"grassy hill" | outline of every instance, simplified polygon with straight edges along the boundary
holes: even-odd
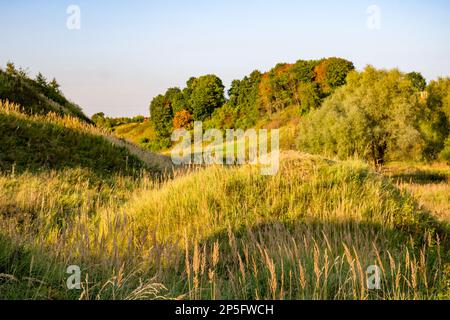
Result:
[[[48,84],[41,84],[30,78],[25,74],[18,72],[6,72],[0,69],[0,100],[6,100],[13,102],[22,106],[23,111],[29,114],[46,114],[52,112],[61,116],[65,115],[78,118],[84,122],[91,123],[91,121],[82,111],[80,107],[66,99],[59,89],[50,87]]]
[[[29,171],[34,172],[54,170],[63,170],[67,168],[80,168],[89,170],[100,176],[109,176],[117,174],[131,175],[146,167],[145,164],[134,156],[125,148],[119,148],[105,139],[105,135],[101,131],[77,118],[67,117],[62,118],[53,113],[45,115],[26,115],[20,107],[14,104],[0,101],[0,143],[2,150],[0,154],[0,170],[5,172],[10,171],[20,172]]]
[[[140,122],[121,125],[113,128],[114,134],[118,136],[134,143],[140,146],[149,150],[153,149],[151,143],[156,140],[156,135],[153,124],[149,120],[144,122]]]
[[[0,205],[2,233],[0,240],[0,296],[10,298],[153,299],[157,298],[204,299],[413,299],[448,298],[448,234],[427,212],[420,209],[411,197],[403,193],[389,181],[360,162],[338,162],[292,152],[284,155],[280,172],[274,177],[261,176],[257,168],[244,166],[239,168],[212,167],[191,172],[177,178],[159,182],[144,176],[137,180],[118,176],[113,187],[96,188],[71,168],[52,174],[3,174],[0,178]],[[83,280],[88,275],[89,280],[80,291],[68,291],[65,287],[67,265],[82,266]],[[375,264],[383,268],[381,291],[366,290],[366,268]]]
[[[357,160],[338,161],[292,151],[283,151],[279,173],[274,176],[263,176],[256,166],[216,166],[175,171],[173,175],[154,176],[172,165],[169,158],[141,150],[133,142],[152,150],[155,132],[152,122],[130,123],[113,128],[118,138],[88,123],[84,116],[48,91],[38,91],[30,80],[18,75],[3,74],[9,81],[0,81],[1,92],[11,100],[24,103],[23,107],[0,100],[0,299],[450,299],[450,257],[449,226],[443,213],[436,220],[431,213],[435,208],[446,212],[448,200],[428,191],[428,184],[437,181],[439,190],[448,190],[448,167],[436,175],[423,170],[412,178],[423,175],[425,180],[409,181],[411,169],[392,169],[391,179]],[[255,128],[281,128],[281,145],[284,150],[293,149],[301,116],[296,106],[289,106],[258,118]],[[82,272],[81,290],[67,290],[67,266],[79,265]],[[381,289],[367,289],[368,270],[375,265],[381,269]],[[419,204],[412,194],[421,195]],[[425,183],[428,194],[421,187]]]

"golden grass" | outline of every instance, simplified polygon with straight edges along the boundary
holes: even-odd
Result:
[[[319,157],[291,152],[284,154],[280,170],[276,176],[262,176],[256,167],[210,167],[186,172],[172,179],[155,180],[149,175],[144,174],[138,178],[115,175],[104,181],[94,178],[88,168],[73,168],[57,171],[1,173],[0,181],[0,298],[63,299],[450,299],[448,231],[419,206],[409,194],[400,190],[389,180],[358,161],[332,161]],[[82,290],[67,291],[65,270],[70,265],[79,265],[82,270]],[[380,290],[369,290],[367,268],[374,265],[382,269]],[[81,130],[98,130],[67,118],[54,120],[51,115],[45,117],[31,116],[40,121],[56,121]],[[23,116],[7,103],[3,110]],[[431,175],[438,180],[441,175]]]
[[[114,187],[99,189],[86,183],[84,177],[65,185],[66,177],[56,172],[34,176],[25,174],[17,177],[5,176],[0,180],[3,196],[0,200],[2,213],[13,210],[15,214],[2,214],[1,233],[14,243],[24,244],[35,252],[35,260],[41,259],[44,251],[53,258],[47,260],[56,269],[79,263],[88,278],[79,297],[84,299],[107,298],[121,299],[130,298],[233,299],[425,299],[446,297],[445,270],[446,256],[441,255],[441,236],[427,227],[428,220],[421,216],[411,199],[403,197],[390,183],[358,162],[332,162],[316,157],[304,155],[284,160],[280,175],[273,177],[263,177],[252,167],[230,169],[215,167],[187,174],[175,180],[154,182],[144,176],[137,185],[120,176]],[[368,290],[366,270],[369,265],[377,265],[383,269],[382,290]],[[61,278],[45,273],[43,277],[54,279],[53,290],[65,297],[76,293],[65,290]],[[27,276],[39,279],[39,275],[31,274]],[[55,192],[61,185],[63,192]],[[72,172],[75,177],[82,173]]]
[[[405,163],[391,163],[385,170],[385,174],[393,178],[400,189],[410,192],[416,198],[420,205],[431,212],[441,221],[450,222],[450,166],[442,163],[429,164],[413,163],[409,164]]]

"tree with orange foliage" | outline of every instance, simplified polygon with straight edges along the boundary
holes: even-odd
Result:
[[[184,128],[189,129],[191,126],[192,120],[192,116],[187,110],[183,109],[175,114],[173,121],[173,125],[174,129],[179,129]]]
[[[332,94],[336,88],[346,84],[346,80],[348,73],[355,69],[353,63],[347,60],[340,58],[329,58],[322,61],[316,66],[314,70],[315,74],[315,80],[319,85],[322,91],[326,95]]]

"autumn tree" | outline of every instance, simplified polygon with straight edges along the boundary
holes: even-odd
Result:
[[[319,84],[324,95],[328,95],[330,94],[339,87],[345,84],[347,75],[354,69],[353,63],[347,60],[333,57],[334,58],[323,59],[315,68],[315,81]]]
[[[192,116],[188,111],[184,109],[175,113],[173,121],[173,125],[174,129],[180,129],[182,128],[189,129],[191,128],[192,120]]]
[[[17,71],[14,63],[10,61],[8,61],[6,65],[6,73],[9,75],[16,75]]]

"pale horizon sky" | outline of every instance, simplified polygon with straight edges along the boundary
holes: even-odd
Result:
[[[450,2],[445,0],[424,1],[414,0],[367,0],[320,1],[230,0],[226,1],[198,0],[125,1],[87,0],[0,0],[0,67],[4,68],[7,61],[12,60],[17,66],[28,68],[32,77],[39,71],[49,78],[56,78],[68,98],[81,106],[88,116],[101,111],[110,116],[149,115],[148,106],[153,97],[174,86],[183,87],[189,77],[212,73],[218,75],[227,87],[233,79],[240,79],[254,70],[266,71],[281,62],[294,62],[300,59],[317,59],[334,56],[342,57],[353,61],[359,70],[369,63],[378,68],[398,68],[404,71],[419,71],[429,80],[442,76],[450,76]],[[66,25],[68,5],[77,5],[81,11],[81,30],[69,30]],[[366,9],[375,4],[381,11],[379,31],[366,26],[369,15]]]

